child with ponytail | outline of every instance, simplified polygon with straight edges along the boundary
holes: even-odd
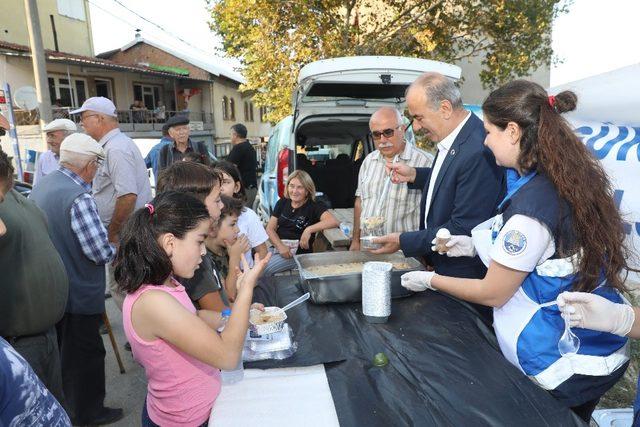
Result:
[[[244,273],[238,273],[236,300],[232,314],[222,333],[215,332],[221,324],[220,313],[196,309],[184,289],[174,277],[190,278],[198,268],[205,253],[205,243],[212,220],[204,203],[189,195],[176,192],[160,193],[149,205],[135,212],[127,222],[122,232],[120,246],[114,262],[116,279],[121,290],[127,294],[123,306],[123,324],[135,359],[144,367],[148,382],[148,392],[142,414],[142,426],[172,425],[191,426],[206,425],[214,402],[220,391],[220,369],[233,369],[238,364],[248,326],[248,318],[255,282],[269,260],[257,257],[251,270],[245,262]]]

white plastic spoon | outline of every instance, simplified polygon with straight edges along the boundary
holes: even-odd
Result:
[[[309,299],[310,295],[308,292],[303,295],[285,306],[285,307],[282,308],[282,311],[286,311],[291,308],[295,306],[300,304],[308,299]]]

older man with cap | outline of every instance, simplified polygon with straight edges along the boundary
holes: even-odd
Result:
[[[43,129],[46,135],[46,139],[49,150],[40,155],[37,162],[33,185],[37,185],[40,180],[45,176],[58,169],[60,150],[60,146],[65,137],[77,131],[76,123],[68,119],[55,119],[45,126]]]
[[[113,257],[116,251],[107,238],[107,232],[100,219],[95,201],[91,193],[91,183],[105,157],[105,150],[89,135],[76,133],[66,137],[60,148],[60,166],[58,170],[46,176],[29,196],[45,213],[48,219],[50,237],[64,263],[69,279],[69,295],[64,317],[56,324],[60,351],[63,388],[71,416],[76,424],[108,424],[123,417],[122,409],[104,408],[105,386],[105,374],[104,367],[105,349],[99,331],[102,315],[105,310],[105,266]]]
[[[103,147],[105,154],[105,160],[99,168],[93,181],[93,193],[101,220],[107,229],[109,241],[116,244],[119,239],[119,234],[125,222],[133,211],[142,207],[152,199],[151,189],[146,167],[140,151],[133,141],[119,130],[116,108],[112,101],[103,97],[93,97],[86,100],[80,109],[70,112],[74,114],[81,114],[81,123],[86,133],[97,141]],[[113,270],[110,263],[107,267],[107,284],[117,305],[120,309],[125,296],[117,291],[117,285],[113,277]]]
[[[186,153],[192,152],[198,154],[205,165],[211,164],[211,156],[204,142],[190,140],[189,118],[184,115],[177,115],[172,117],[166,122],[165,126],[170,137],[173,141],[173,144],[168,144],[162,147],[158,154],[158,172],[178,161],[182,161]]]

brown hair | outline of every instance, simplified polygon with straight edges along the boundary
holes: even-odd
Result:
[[[244,208],[242,201],[238,199],[231,197],[221,195],[221,200],[224,206],[221,210],[219,221],[220,223],[226,216],[234,216],[239,217],[241,214]]]
[[[181,161],[174,163],[165,169],[160,171],[156,187],[158,193],[169,191],[176,191],[185,192],[197,198],[202,202],[208,196],[215,187],[221,185],[221,180],[218,174],[208,167],[202,164],[188,161],[186,162]]]
[[[539,84],[523,80],[515,80],[493,91],[482,105],[484,116],[491,123],[504,130],[509,122],[516,123],[522,132],[518,165],[522,171],[537,171],[547,176],[562,198],[569,204],[572,214],[575,241],[572,248],[564,247],[567,243],[558,235],[559,251],[563,256],[577,254],[579,262],[579,274],[572,290],[589,292],[599,286],[600,276],[604,271],[609,286],[625,291],[624,279],[620,274],[622,270],[629,268],[626,261],[628,251],[624,244],[625,237],[622,218],[614,202],[611,184],[601,164],[589,151],[573,131],[572,126],[559,114],[576,109],[577,97],[573,92],[563,91],[551,98]]]
[[[11,160],[4,151],[0,147],[0,186],[2,186],[4,191],[9,191],[13,186],[13,180],[14,169]]]
[[[313,201],[317,200],[316,199],[316,190],[315,185],[312,178],[307,172],[300,169],[298,169],[289,174],[287,179],[284,191],[284,197],[288,199],[290,198],[288,191],[288,185],[292,179],[298,179],[307,192],[308,193],[307,198]]]
[[[234,183],[238,183],[240,186],[238,192],[234,193],[233,197],[242,201],[243,203],[246,202],[246,191],[242,182],[241,176],[240,172],[238,168],[235,164],[228,161],[219,161],[213,164],[214,171],[218,173],[223,181],[224,178],[221,173],[224,173],[228,175],[233,179]]]

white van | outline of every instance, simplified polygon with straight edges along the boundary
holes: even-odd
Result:
[[[369,118],[374,111],[383,106],[392,106],[404,111],[406,89],[420,74],[430,71],[438,72],[456,81],[460,78],[461,69],[457,66],[435,61],[413,58],[382,56],[361,56],[329,59],[310,63],[300,70],[298,81],[292,100],[294,113],[278,123],[273,129],[268,142],[264,170],[254,208],[264,220],[268,219],[277,200],[283,196],[284,184],[290,171],[302,169],[309,173],[314,181],[318,192],[323,194],[323,201],[333,208],[353,208],[359,169],[366,155],[375,149],[369,131]]]

